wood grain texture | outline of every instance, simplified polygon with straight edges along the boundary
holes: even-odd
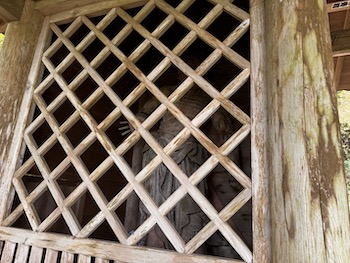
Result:
[[[15,257],[16,243],[10,242],[5,242],[1,255],[1,263],[4,262],[12,262],[13,258]]]
[[[14,263],[18,263],[27,262],[28,258],[29,258],[29,254],[30,246],[29,246],[22,244],[17,245],[16,254],[15,258]]]
[[[268,117],[269,191],[271,218],[271,230],[272,262],[345,262],[350,258],[349,227],[349,219],[344,171],[339,134],[339,124],[336,110],[335,89],[333,83],[333,64],[326,9],[323,1],[312,0],[306,5],[299,1],[265,1],[266,13],[266,35],[267,59]]]
[[[20,138],[14,139],[17,120],[23,95],[25,91],[31,85],[27,81],[37,40],[40,34],[43,18],[40,14],[34,11],[32,2],[27,0],[21,20],[17,22],[10,23],[7,30],[7,35],[2,50],[0,60],[0,111],[2,116],[0,120],[0,147],[1,151],[0,158],[0,191],[5,198],[1,198],[0,203],[0,214],[7,213],[8,205],[11,204],[11,190],[10,183],[16,164],[16,156],[20,146]],[[0,221],[2,220],[0,215]]]
[[[33,263],[42,262],[43,255],[44,253],[44,249],[42,247],[32,246],[31,251],[29,258],[29,263]],[[66,261],[64,262],[68,262],[70,261]]]
[[[266,52],[264,0],[250,0],[251,27],[251,98],[252,96],[251,105],[252,125],[251,144],[252,180],[253,222],[253,234],[254,232],[253,243],[254,250],[253,257],[253,261],[261,263],[271,263],[271,230],[270,221],[269,200],[268,196],[269,190],[268,180],[269,176],[268,164],[267,137],[267,95],[268,87],[266,84]]]
[[[6,240],[4,248],[9,255],[13,255],[16,244],[23,244],[28,246],[32,246],[30,258],[29,262],[41,262],[43,249],[62,251],[62,257],[61,262],[71,262],[75,253],[87,257],[93,257],[110,260],[115,260],[116,262],[149,263],[154,263],[155,257],[158,262],[196,263],[240,263],[244,262],[240,260],[222,259],[215,257],[196,255],[190,255],[180,254],[172,251],[149,249],[144,247],[128,246],[122,245],[114,242],[102,241],[91,239],[81,239],[63,235],[46,233],[37,233],[30,231],[11,228],[0,227],[0,233],[3,240]],[[4,262],[12,262],[10,260]]]

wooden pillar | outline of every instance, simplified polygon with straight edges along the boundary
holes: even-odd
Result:
[[[268,182],[269,176],[267,146],[267,99],[266,76],[266,51],[265,30],[265,23],[264,0],[250,0],[251,28],[250,26],[251,38],[251,108],[252,126],[251,143],[252,179],[253,223],[253,246],[254,250],[253,257],[253,262],[266,263],[271,263],[271,230],[268,192],[269,194]]]
[[[266,35],[267,109],[267,136],[269,168],[269,190],[271,221],[271,240],[272,262],[316,262],[348,262],[350,258],[350,241],[349,220],[341,144],[340,140],[336,101],[336,92],[333,82],[333,67],[329,27],[324,0],[291,0],[285,1],[265,0]]]
[[[0,112],[1,116],[0,121],[0,190],[1,196],[10,196],[10,174],[14,167],[13,161],[15,156],[13,145],[18,142],[22,138],[14,138],[15,129],[18,117],[22,99],[25,89],[29,87],[30,83],[27,83],[30,68],[36,44],[41,28],[43,20],[43,16],[34,10],[34,2],[31,0],[26,0],[21,18],[19,21],[9,23],[6,34],[3,46],[0,52]],[[6,211],[9,204],[7,198],[0,198],[0,215]],[[0,217],[0,225],[1,223],[1,216]]]

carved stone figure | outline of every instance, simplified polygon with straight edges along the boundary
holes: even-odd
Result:
[[[188,194],[166,215],[168,219],[178,232],[186,243],[205,226],[208,220],[202,211]],[[202,193],[206,196],[216,209],[219,211],[241,191],[238,184],[228,172],[219,165],[201,182],[197,186]],[[175,177],[165,165],[161,163],[145,181],[144,185],[158,207],[181,185]],[[185,174],[189,176],[199,168],[210,155],[193,137],[189,137],[171,156]],[[236,124],[232,116],[220,109],[210,119],[204,131],[216,145],[221,146],[233,133],[237,129]],[[194,86],[175,104],[189,119],[193,119],[209,102],[208,96],[204,96],[199,87]],[[166,112],[159,121],[159,126],[151,133],[163,148],[184,128],[170,112]],[[150,216],[144,204],[137,198],[136,194],[132,194],[127,201],[124,225],[128,231],[133,231]],[[216,233],[203,245],[195,252],[200,253],[207,253],[207,247],[210,254],[232,258],[237,257],[237,253],[220,234]],[[133,170],[136,174],[156,156],[149,146],[139,142],[134,147],[132,165]],[[139,244],[159,248],[174,249],[160,228],[156,225]],[[238,148],[230,154],[230,158],[236,163],[241,165],[247,174],[249,174],[250,164],[250,147],[246,146],[243,150]],[[155,98],[146,102],[137,115],[138,119],[142,122],[158,107],[159,103]],[[236,226],[240,223],[230,219],[228,224],[245,239],[240,230],[241,226]],[[167,96],[176,88],[172,86],[162,88],[162,92]],[[246,223],[251,226],[251,219]]]
[[[185,242],[189,241],[208,221],[204,214],[188,194],[166,215]],[[164,164],[160,164],[155,170],[149,178],[145,180],[144,184],[156,204],[160,206],[180,185],[177,179],[170,172]],[[208,154],[201,144],[196,141],[193,137],[189,137],[171,156],[185,174],[189,176],[208,158]],[[165,147],[183,128],[183,127],[170,112],[166,112],[161,119],[158,129],[151,133],[161,146]],[[187,117],[191,119],[195,117],[199,112],[208,102],[207,97],[202,96],[198,88],[192,86],[192,89],[179,100],[176,105]],[[172,249],[172,246],[158,226],[155,226],[144,241],[147,246]],[[158,105],[155,100],[149,100],[142,108],[137,116],[141,122],[156,109]],[[142,167],[149,163],[156,155],[148,145],[145,145],[142,150]],[[137,220],[141,223],[149,217],[149,213],[141,201],[139,207],[139,217]],[[207,193],[207,185],[205,179],[197,186],[204,195]],[[174,87],[167,87],[162,90],[165,94],[170,94]],[[137,206],[132,207],[128,203],[126,214]],[[130,217],[127,224],[129,229],[131,224],[129,220],[136,220]],[[134,223],[134,226],[138,224]]]

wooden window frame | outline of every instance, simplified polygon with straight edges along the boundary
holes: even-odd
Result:
[[[266,123],[264,116],[266,106],[264,96],[265,84],[263,70],[258,66],[263,65],[264,55],[261,51],[263,47],[263,41],[258,40],[263,33],[263,10],[261,1],[250,1],[255,4],[251,7],[251,42],[252,44],[251,51],[253,55],[251,63],[255,62],[254,67],[251,68],[251,76],[254,80],[251,85],[252,97],[257,98],[252,102],[251,111],[252,119],[253,119],[251,131],[252,145],[252,192],[253,204],[259,202],[259,206],[253,205],[253,213],[254,245],[253,252],[254,260],[261,262],[268,257],[269,252],[268,245],[269,234],[268,227],[268,213],[262,204],[263,203],[267,205],[268,201],[266,196],[267,188],[261,186],[266,184],[266,177],[267,171],[265,159],[265,146],[263,142],[264,131]],[[107,246],[111,249],[104,255],[110,255],[110,259],[117,259],[115,256],[115,249],[126,252],[118,256],[118,260],[128,262],[137,262],[134,257],[138,253],[144,257],[146,250],[150,256],[160,258],[161,256],[174,258],[174,263],[179,259],[189,262],[196,261],[197,256],[201,258],[201,262],[213,262],[213,259],[195,255],[183,255],[168,251],[166,253],[142,248],[129,248],[122,245],[101,241],[95,242],[88,239],[79,239],[73,240],[72,238],[60,237],[46,233],[33,233],[30,231],[0,227],[5,239],[14,243],[20,243],[26,246],[42,246],[51,249],[61,249],[64,251],[73,252],[69,249],[74,245],[81,244],[87,245],[79,250],[87,255],[94,256],[89,249],[90,245],[99,246],[100,244],[102,250]],[[128,3],[131,7],[149,2],[147,1],[107,1],[103,2],[98,6],[90,4],[88,0],[83,1],[74,1],[76,8],[68,10],[62,10],[62,3],[67,1],[63,0],[58,2],[56,1],[39,1],[36,5],[36,10],[44,14],[50,16],[44,24],[49,25],[49,20],[54,22],[59,21],[68,21],[79,15],[84,15],[96,10],[96,14],[116,6],[116,2],[122,6]],[[37,47],[37,52],[34,56],[33,67],[29,76],[29,81],[32,87],[38,82],[37,75],[41,58],[41,51],[47,43],[42,43]],[[19,120],[17,131],[24,130],[26,123]],[[43,39],[50,29],[46,28],[41,32],[45,33],[39,38]],[[26,97],[23,104],[30,103],[31,98]],[[52,12],[49,10],[55,10],[56,6],[61,13]],[[53,241],[50,245],[44,244],[48,239]],[[17,152],[20,152],[20,145],[16,144]],[[63,240],[68,240],[72,243],[64,243]],[[16,165],[13,161],[12,168]],[[236,262],[234,259],[229,262]],[[9,246],[7,243],[3,246]],[[69,9],[67,5],[65,8]]]

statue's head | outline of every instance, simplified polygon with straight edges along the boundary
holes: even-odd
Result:
[[[187,54],[182,58],[187,65],[191,67],[191,68],[195,70],[200,64],[201,62],[200,58],[195,54],[191,53],[189,54]],[[178,79],[181,80],[185,79],[188,75],[184,72],[179,69],[178,72]]]

